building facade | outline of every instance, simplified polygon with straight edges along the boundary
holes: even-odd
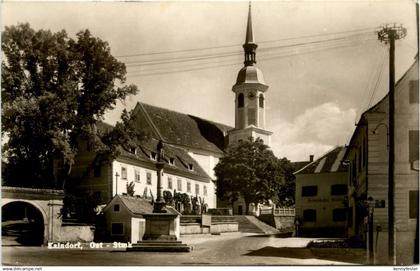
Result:
[[[345,152],[345,147],[337,147],[306,166],[294,173],[296,177],[296,190],[295,199],[296,217],[300,222],[300,235],[324,237],[329,237],[338,236],[343,237],[347,235],[346,231],[347,215],[347,202],[346,204],[348,174],[346,166],[341,163]]]
[[[101,156],[92,151],[87,141],[81,140],[79,144],[79,152],[75,159],[75,163],[71,175],[72,182],[71,186],[78,191],[85,194],[96,194],[100,199],[101,204],[106,204],[117,194],[127,194],[127,185],[133,183],[134,194],[149,199],[156,198],[157,184],[157,176],[156,165],[157,153],[156,148],[160,139],[164,142],[164,160],[165,166],[163,171],[162,182],[163,190],[170,191],[174,196],[174,191],[199,198],[206,208],[216,208],[215,179],[213,169],[223,154],[226,132],[231,127],[212,122],[188,115],[145,104],[138,103],[133,111],[132,118],[135,129],[142,132],[148,139],[137,143],[136,148],[127,149],[120,146],[120,155],[114,159],[105,163],[101,162]],[[102,123],[97,123],[98,130],[112,129],[112,126]]]
[[[367,203],[368,199],[374,202],[372,228],[373,243],[369,250],[373,253],[375,264],[388,264],[388,151],[390,142],[388,137],[389,99],[388,94],[375,105],[363,113],[352,136],[345,158],[349,164],[349,208],[351,215],[348,232],[350,236],[356,236],[365,242],[368,249],[370,244],[367,237],[368,225],[368,214]],[[398,264],[414,264],[414,251],[418,250],[418,205],[419,177],[418,171],[419,147],[419,112],[418,57],[415,62],[397,83],[395,89],[395,168],[394,173],[395,191],[394,196],[396,260]]]

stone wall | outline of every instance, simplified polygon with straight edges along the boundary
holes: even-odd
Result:
[[[93,241],[95,228],[94,226],[81,224],[62,224],[61,228],[60,229],[60,238],[59,236],[60,241],[77,241],[88,242]]]

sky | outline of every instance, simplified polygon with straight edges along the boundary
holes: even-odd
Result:
[[[396,79],[400,78],[413,62],[417,51],[415,0],[359,0],[301,1],[252,1],[252,18],[255,42],[259,45],[256,54],[257,66],[263,72],[265,81],[269,88],[266,94],[266,128],[272,132],[272,150],[279,157],[286,157],[292,161],[308,160],[309,154],[320,156],[335,146],[347,144],[361,113],[381,99],[388,92],[388,46],[378,40],[376,32],[386,23],[402,24],[407,30],[407,37],[396,42]],[[119,120],[122,109],[132,110],[138,101],[234,126],[234,94],[232,90],[238,72],[243,66],[243,54],[248,8],[248,2],[242,1],[193,2],[189,1],[175,2],[27,2],[23,3],[6,1],[1,4],[1,27],[27,22],[35,29],[65,30],[73,38],[79,30],[89,29],[92,34],[108,42],[112,54],[127,65],[127,83],[137,85],[140,90],[138,95],[128,97],[124,102],[118,102],[115,109],[106,113],[104,121],[113,124]]]

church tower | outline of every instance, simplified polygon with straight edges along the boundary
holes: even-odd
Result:
[[[261,70],[256,67],[256,50],[258,46],[254,41],[252,25],[251,8],[251,4],[249,4],[249,8],[245,43],[243,44],[244,54],[244,67],[239,71],[236,82],[232,89],[235,94],[235,129],[229,131],[229,144],[243,140],[247,140],[251,137],[255,139],[260,137],[266,145],[270,146],[271,142],[271,132],[265,129],[265,93],[269,87],[265,83]]]

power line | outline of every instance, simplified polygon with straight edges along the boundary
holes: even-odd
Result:
[[[171,68],[175,68],[178,70],[184,68],[202,67],[203,65],[208,64],[213,64],[215,61],[204,63],[202,61],[211,60],[209,59],[205,59],[207,60],[202,60],[200,63],[191,63],[191,65],[185,65],[186,63],[181,64],[177,63],[176,67],[168,67],[169,69]],[[371,39],[364,39],[360,40],[344,40],[337,42],[326,44],[317,44],[318,48],[327,48],[336,46],[344,43],[353,42],[361,42],[369,40],[373,40]],[[134,72],[139,72],[160,71],[165,68],[158,67],[154,69],[149,66],[144,67],[148,69],[135,70],[131,70],[130,68],[129,74],[136,73]],[[266,58],[271,58],[279,55],[278,51],[276,54],[263,55],[258,61],[268,59]],[[231,63],[233,61],[230,59],[221,59],[223,60],[218,60],[217,63],[220,63],[227,62]],[[314,50],[314,48],[313,47],[307,48],[303,47],[303,49],[308,50]],[[233,63],[242,63],[238,60]]]
[[[187,57],[181,57],[169,59],[165,59],[153,60],[141,62],[128,62],[126,67],[133,67],[153,65],[168,64],[173,63],[188,62],[200,60],[204,60],[216,58],[236,56],[243,53],[239,51],[236,53],[225,53],[217,54],[203,55]],[[355,36],[358,36],[362,34],[356,34],[345,37],[326,39],[313,41],[305,42],[290,44],[261,48],[259,52],[264,52],[286,48],[300,46],[323,43],[327,42],[340,41],[345,41]]]
[[[145,53],[130,54],[124,55],[118,55],[114,57],[121,58],[133,57],[142,56],[148,56],[153,55],[168,54],[186,52],[198,51],[218,49],[224,48],[228,48],[241,46],[241,44],[234,44],[230,45],[226,45],[209,47],[195,48],[176,50]],[[263,41],[258,42],[261,44],[277,42],[281,41],[294,40],[299,39],[316,37],[323,36],[337,35],[349,33],[359,32],[366,31],[364,32],[370,31],[374,32],[374,30],[379,28],[362,28],[364,29],[359,29],[343,31],[327,33],[318,34],[301,36],[297,37],[292,37],[280,39]]]
[[[241,62],[236,62],[232,63],[229,63],[222,65],[203,66],[199,66],[195,68],[185,69],[180,69],[168,71],[162,71],[154,73],[148,73],[148,70],[143,73],[131,74],[127,76],[134,77],[139,77],[148,76],[159,75],[175,73],[191,71],[192,71],[215,68],[230,66],[239,65],[243,63]],[[259,60],[262,61],[267,61],[291,56],[300,55],[327,50],[353,46],[353,44],[346,44],[338,46],[323,48],[314,51],[310,51],[301,53],[286,54],[284,55],[272,56],[268,58]],[[368,39],[365,41],[370,40],[374,40],[372,39]],[[213,63],[209,63],[207,64],[211,64]]]
[[[385,65],[385,54],[386,50],[383,51],[383,53],[382,62],[379,74],[377,79],[372,93],[368,103],[367,108],[369,108],[370,107],[376,92],[379,87],[379,85],[381,82],[382,77]]]

